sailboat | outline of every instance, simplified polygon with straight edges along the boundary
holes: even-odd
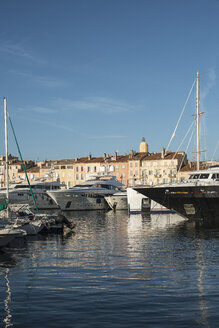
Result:
[[[34,220],[33,215],[24,217],[21,218],[18,213],[13,213],[17,216],[14,219],[12,211],[11,213],[11,209],[9,195],[9,184],[8,161],[8,140],[7,117],[7,105],[6,98],[4,98],[4,109],[5,131],[5,158],[6,180],[6,202],[7,206],[2,211],[8,222],[8,223],[4,228],[0,230],[0,234],[2,245],[3,247],[12,240],[13,236],[19,235],[20,237],[23,231],[23,235],[30,234],[36,234],[44,228],[45,223],[40,220]]]
[[[197,171],[190,174],[188,181],[180,183],[169,184],[147,188],[133,188],[137,191],[171,210],[173,210],[184,217],[195,221],[213,224],[219,223],[219,166],[213,166],[204,171],[200,169],[200,160],[199,137],[199,120],[201,114],[199,110],[199,73],[197,73],[196,86],[197,84],[196,93],[196,122],[197,144]]]
[[[5,127],[5,154],[6,176],[6,196],[7,208],[3,210],[4,214],[3,218],[7,218],[8,222],[8,226],[7,224],[2,231],[2,244],[6,244],[6,237],[5,239],[5,243],[3,243],[3,237],[12,230],[19,230],[19,232],[24,231],[24,235],[35,235],[43,231],[47,232],[52,231],[63,231],[67,227],[68,232],[73,232],[75,227],[74,223],[69,221],[65,216],[60,214],[54,215],[44,214],[40,214],[36,203],[26,171],[16,137],[14,131],[12,123],[9,117],[11,125],[22,163],[26,176],[30,190],[36,210],[36,214],[29,208],[28,204],[23,204],[22,206],[27,208],[16,209],[16,204],[10,204],[9,189],[8,159],[8,147],[7,124],[7,109],[6,98],[4,98],[4,105]],[[0,232],[1,235],[1,229]]]
[[[7,246],[15,237],[20,237],[26,235],[25,231],[21,230],[22,229],[17,229],[11,225],[6,225],[0,228],[0,248]],[[0,209],[1,211],[6,210],[7,212],[7,206],[8,202],[7,201],[8,196],[7,194],[6,199],[1,200]],[[8,179],[8,166],[7,162],[8,162],[7,143],[7,132],[5,132],[6,142],[5,140],[6,150],[6,177],[7,175],[6,180]],[[4,109],[6,112],[6,100],[4,97]]]

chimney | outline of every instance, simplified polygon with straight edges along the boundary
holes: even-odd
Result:
[[[119,152],[115,151],[115,156],[114,154],[115,160],[117,160],[118,153]]]
[[[104,160],[106,159],[106,153],[103,154]]]
[[[163,147],[161,151],[161,158],[164,159],[165,155],[165,148]]]
[[[132,159],[134,155],[134,150],[130,150],[130,153],[129,158],[131,158]]]
[[[88,156],[88,160],[91,160],[92,159],[92,155],[90,153]]]

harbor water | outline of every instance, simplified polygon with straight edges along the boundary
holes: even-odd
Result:
[[[219,229],[215,227],[207,228],[199,228],[175,215],[128,215],[125,211],[95,212],[70,212],[66,215],[77,223],[75,233],[64,236],[58,234],[30,236],[25,240],[17,240],[9,247],[0,251],[0,327],[31,328],[68,327],[81,328],[154,327],[158,328],[185,327],[219,327]]]

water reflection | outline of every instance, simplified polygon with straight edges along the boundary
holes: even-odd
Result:
[[[6,314],[5,319],[4,317],[3,321],[5,324],[5,328],[7,328],[13,326],[12,322],[11,321],[12,317],[11,313],[10,306],[9,307],[11,300],[11,290],[9,280],[9,268],[7,268],[6,270],[5,268],[5,273],[6,291],[6,297],[4,301],[4,306]]]
[[[1,297],[5,297],[1,303],[4,309],[0,309],[0,314],[4,313],[3,322],[7,328],[13,323],[15,327],[29,328],[30,321],[33,327],[88,327],[92,328],[103,327],[150,327],[163,328],[180,326],[185,327],[211,327],[217,314],[211,312],[214,301],[217,272],[219,257],[219,231],[215,229],[202,229],[174,214],[162,215],[128,215],[125,211],[115,212],[93,211],[95,212],[69,212],[65,214],[77,223],[76,234],[65,237],[60,235],[36,236],[27,239],[27,243],[23,248],[7,249],[7,254],[0,254],[0,271],[2,280]],[[7,257],[11,253],[11,259]],[[25,317],[26,322],[21,321]],[[28,312],[26,306],[28,302]]]
[[[2,282],[1,287],[2,290],[1,295],[3,296],[3,300],[4,308],[5,315],[3,315],[2,322],[4,323],[4,327],[7,328],[13,326],[12,321],[12,316],[10,307],[11,299],[11,291],[9,277],[9,270],[16,265],[16,261],[11,255],[6,252],[1,250],[0,253],[0,279],[2,276]]]

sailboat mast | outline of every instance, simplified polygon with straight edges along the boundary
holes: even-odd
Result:
[[[199,72],[197,72],[197,80],[196,97],[196,115],[197,131],[197,170],[199,170],[200,158],[199,140],[199,120],[200,116],[199,109]]]
[[[6,195],[7,205],[9,202],[9,180],[8,163],[8,145],[7,122],[7,104],[5,96],[4,98],[4,112],[5,128],[5,157],[6,173]]]

